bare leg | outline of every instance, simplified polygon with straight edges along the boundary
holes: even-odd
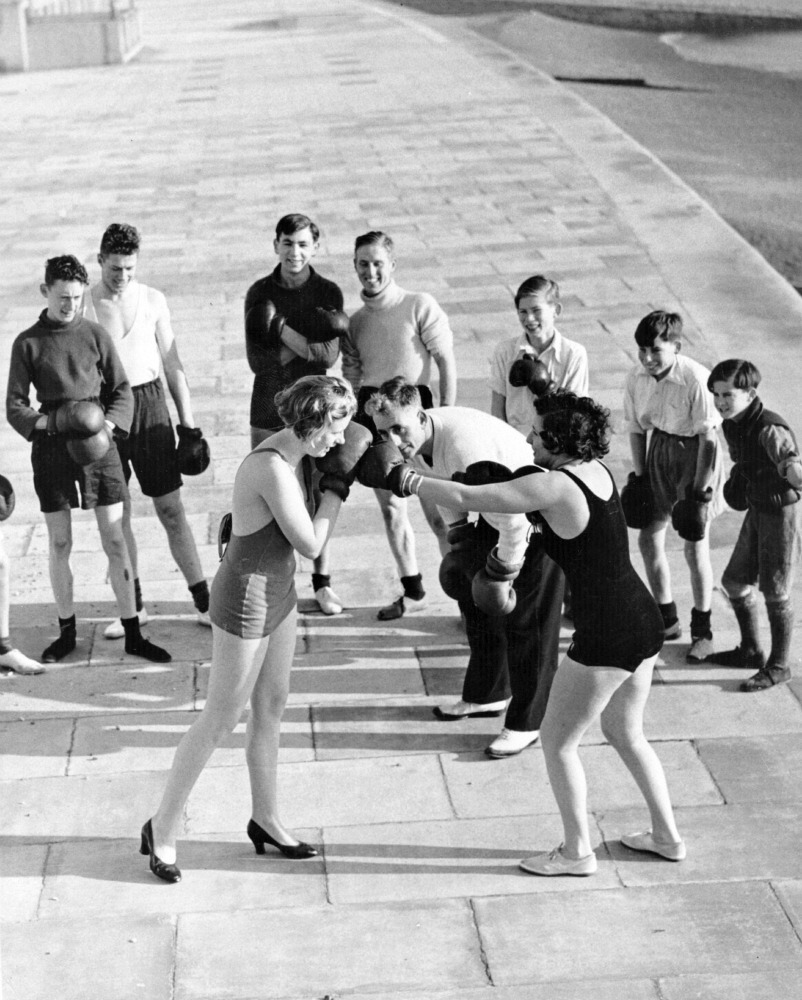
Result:
[[[607,740],[616,750],[635,780],[648,806],[654,839],[662,843],[677,843],[681,840],[675,821],[665,774],[659,759],[643,733],[643,714],[651,686],[655,657],[642,663],[613,694],[601,717],[602,730]]]
[[[615,692],[628,677],[626,671],[613,667],[590,667],[577,663],[566,656],[560,664],[554,680],[540,734],[550,782],[562,819],[564,830],[564,856],[574,860],[585,857],[592,852],[587,813],[587,790],[585,774],[578,751],[581,738],[590,725],[601,713]]]
[[[414,532],[408,516],[406,500],[395,496],[387,490],[375,489],[375,493],[378,500],[384,521],[388,542],[400,577],[417,575],[419,571],[416,557]]]
[[[167,864],[175,863],[175,843],[179,833],[184,807],[190,793],[213,751],[234,728],[242,715],[263,663],[269,643],[269,638],[248,640],[234,636],[212,625],[213,648],[206,703],[203,710],[179,744],[160,805],[152,820],[155,853]]]
[[[709,546],[709,532],[706,532],[705,537],[699,542],[686,541],[684,547],[684,554],[690,573],[694,606],[699,611],[709,611],[711,607],[713,585],[714,579]]]
[[[132,517],[130,496],[123,501],[123,517],[122,526],[131,567],[132,575],[134,579],[138,578],[138,550],[134,534],[132,528]]]
[[[640,530],[638,540],[646,574],[649,585],[656,602],[661,605],[670,603],[672,599],[670,572],[665,549],[667,522],[653,522],[649,527]]]
[[[251,708],[247,735],[246,754],[252,797],[252,816],[256,823],[281,843],[295,845],[299,842],[285,829],[280,820],[277,799],[277,770],[281,720],[289,692],[289,680],[296,639],[297,611],[293,610],[271,635],[264,662],[251,695]]]
[[[10,630],[10,575],[9,560],[5,546],[3,532],[0,528],[0,637],[8,637]]]
[[[189,586],[199,583],[204,577],[194,537],[188,522],[179,489],[159,497],[154,497],[153,502],[158,517],[167,534],[168,542],[172,556]]]
[[[447,540],[447,526],[444,521],[437,506],[430,501],[419,498],[423,512],[429,526],[435,535],[437,539],[441,557],[443,557],[451,550]]]
[[[58,616],[63,619],[71,617],[74,613],[73,584],[73,576],[70,563],[72,545],[71,510],[61,510],[44,515],[49,537],[49,566],[50,578],[56,604]]]
[[[109,561],[109,574],[110,582],[116,598],[121,619],[136,617],[133,577],[122,524],[123,518],[123,502],[95,508],[95,514],[100,534],[102,546]]]

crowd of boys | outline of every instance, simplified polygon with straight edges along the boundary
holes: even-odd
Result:
[[[71,509],[94,509],[120,618],[105,629],[106,638],[124,638],[128,654],[166,663],[171,655],[141,635],[148,618],[141,593],[128,483],[133,472],[165,530],[171,554],[187,582],[200,625],[208,625],[209,592],[181,498],[182,475],[201,473],[209,461],[208,446],[194,421],[190,393],[163,293],[136,280],[141,240],[134,226],[114,223],[103,233],[98,258],[100,278],[91,288],[84,264],[71,255],[49,259],[41,289],[47,304],[36,323],[14,340],[9,367],[6,413],[11,426],[32,444],[33,481],[48,531],[50,573],[60,632],[41,654],[44,663],[59,661],[76,647],[77,631],[73,594]],[[647,579],[662,614],[667,641],[683,633],[673,596],[665,544],[669,522],[683,540],[693,599],[687,660],[754,670],[740,690],[758,691],[788,680],[793,621],[790,595],[800,548],[798,502],[802,494],[802,462],[793,432],[783,418],[765,409],[757,394],[761,374],[751,362],[733,358],[708,369],[681,353],[683,320],[674,312],[654,311],[640,321],[635,332],[639,363],[626,377],[623,403],[633,466],[621,496],[628,524],[637,531]],[[280,218],[275,235],[276,268],[250,286],[245,297],[245,344],[254,379],[250,415],[252,448],[280,428],[273,396],[301,376],[327,372],[342,354],[342,371],[358,395],[358,422],[372,430],[376,448],[391,447],[432,474],[486,483],[532,463],[529,433],[535,397],[564,389],[586,396],[589,378],[587,351],[555,328],[562,308],[557,282],[540,275],[525,280],[514,297],[521,332],[496,346],[490,364],[490,414],[456,406],[457,376],[449,318],[431,295],[406,291],[395,282],[395,245],[385,233],[369,232],[355,240],[354,267],[361,286],[361,307],[347,318],[340,287],[317,273],[311,263],[319,248],[319,228],[304,214]],[[491,757],[511,757],[536,741],[556,666],[564,584],[561,572],[543,552],[525,517],[423,508],[441,548],[440,584],[459,604],[470,650],[461,699],[435,710],[441,720],[506,714],[502,731],[486,750]],[[402,590],[378,615],[385,622],[422,608],[426,596],[405,500],[395,496],[366,468],[360,480],[375,489]],[[746,514],[722,581],[742,634],[735,650],[715,651],[711,621],[713,577],[709,546],[710,524],[727,505]],[[43,668],[12,645],[8,623],[8,560],[0,537],[0,669],[34,674]],[[324,551],[315,564],[311,583],[321,612],[338,615],[344,606],[332,586],[329,552]],[[771,636],[768,658],[760,645],[755,586],[765,597]],[[178,413],[177,439],[168,411],[162,377]],[[725,480],[722,434],[734,464]],[[0,521],[11,512],[0,488]]]

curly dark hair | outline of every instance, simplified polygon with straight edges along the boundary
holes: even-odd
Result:
[[[89,283],[88,274],[83,264],[73,255],[63,255],[51,258],[46,261],[44,279],[46,286],[51,287],[59,280],[68,281],[78,281],[85,285]]]
[[[605,456],[609,450],[610,423],[610,411],[588,397],[580,397],[569,391],[559,389],[554,392],[536,398],[534,402],[535,411],[543,418],[541,439],[545,448],[553,454],[563,454],[586,461]]]
[[[328,422],[348,416],[352,417],[356,411],[356,401],[350,383],[336,376],[310,375],[301,378],[275,395],[274,400],[279,415],[286,427],[290,427],[299,439],[307,439],[322,430]]]
[[[138,230],[132,225],[121,223],[112,223],[106,229],[102,236],[99,251],[102,256],[116,255],[125,256],[130,256],[139,252],[141,240]]]

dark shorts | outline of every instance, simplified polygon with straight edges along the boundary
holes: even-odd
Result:
[[[732,553],[723,575],[725,581],[747,586],[757,585],[767,601],[787,600],[791,597],[796,567],[800,554],[800,542],[799,503],[770,512],[762,512],[750,507],[746,514]]]
[[[669,521],[674,504],[685,496],[686,487],[693,484],[695,478],[699,443],[699,437],[684,437],[655,430],[651,433],[646,465],[654,501],[655,521]],[[723,500],[723,464],[719,447],[711,483],[713,494],[709,512],[711,519],[721,513],[725,506]]]
[[[163,496],[180,488],[182,481],[177,462],[176,440],[160,378],[133,388],[134,404],[134,414],[128,438],[117,442],[126,483],[130,480],[133,469],[143,494],[151,498]]]
[[[52,513],[78,507],[80,490],[80,507],[85,510],[108,506],[125,501],[128,497],[128,490],[115,441],[102,459],[85,466],[75,463],[67,453],[65,439],[58,437],[37,436],[33,442],[31,457],[35,488],[43,513]]]
[[[364,412],[365,404],[372,394],[378,392],[378,387],[363,385],[357,393],[357,413],[353,421],[367,427],[376,438],[377,432],[376,427],[372,418]],[[417,388],[419,392],[423,409],[431,409],[435,406],[431,390],[427,385],[418,384]]]

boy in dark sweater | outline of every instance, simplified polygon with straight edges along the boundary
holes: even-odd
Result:
[[[88,279],[84,266],[72,255],[48,259],[41,291],[48,304],[36,323],[17,337],[12,348],[6,401],[7,417],[12,427],[32,444],[34,484],[48,529],[50,576],[59,617],[60,635],[42,654],[43,662],[56,662],[72,651],[77,643],[70,558],[72,543],[71,509],[78,506],[79,489],[82,509],[94,509],[104,551],[109,559],[109,576],[125,631],[125,652],[158,662],[169,662],[170,654],[142,637],[135,607],[133,580],[122,528],[123,502],[128,493],[112,433],[127,434],[133,414],[133,398],[131,388],[110,337],[101,326],[81,318],[80,310]],[[68,401],[88,401],[98,404],[104,412],[108,448],[102,456],[83,465],[75,461],[69,449],[70,435],[57,430],[54,414]],[[29,393],[33,384],[41,409],[31,407]]]
[[[792,585],[800,550],[799,501],[802,496],[802,463],[794,434],[783,418],[765,408],[756,391],[761,379],[760,371],[748,361],[733,358],[715,365],[707,383],[723,421],[722,427],[734,464],[724,489],[724,498],[733,509],[746,511],[741,530],[721,581],[732,605],[741,633],[741,643],[734,649],[706,656],[706,662],[758,670],[755,674],[741,684],[740,689],[748,693],[763,690],[788,680],[792,674],[787,664],[793,632]],[[767,661],[761,648],[758,631],[758,602],[753,590],[756,583],[765,598],[771,634],[771,650]]]

